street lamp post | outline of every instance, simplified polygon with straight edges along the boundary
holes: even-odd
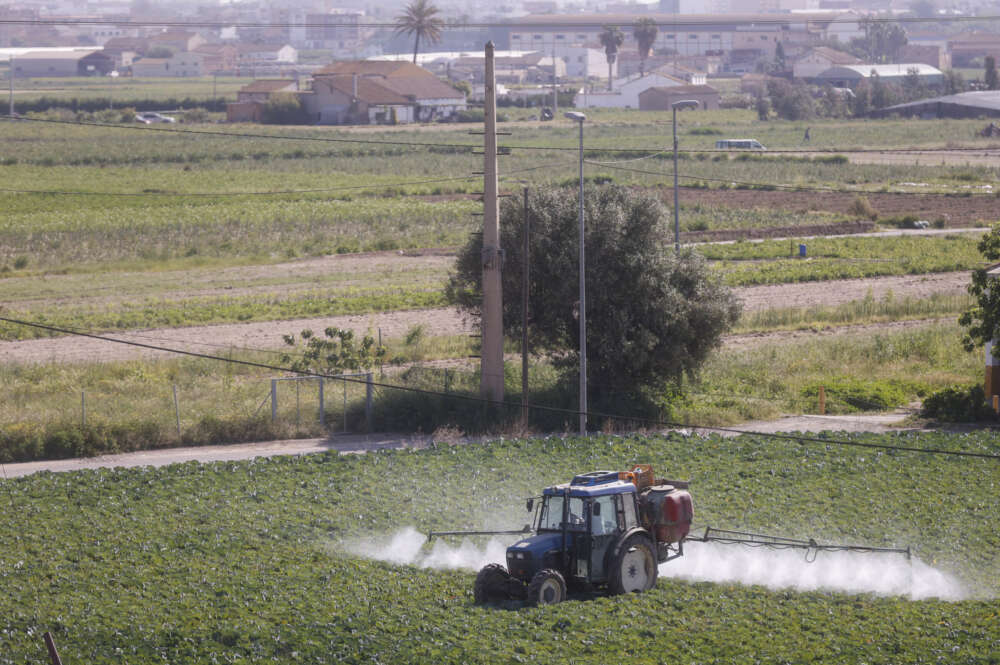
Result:
[[[672,124],[673,128],[673,148],[674,212],[674,222],[675,252],[679,254],[679,206],[678,183],[678,150],[677,127],[677,109],[696,108],[699,106],[699,102],[695,100],[679,100],[672,103],[673,120]]]
[[[109,110],[113,110],[113,91],[114,83],[115,79],[119,76],[119,72],[117,70],[113,70],[108,73],[109,81]]]
[[[584,171],[583,126],[586,118],[585,114],[578,112],[565,112],[564,117],[579,123],[579,339],[579,367],[580,380],[579,397],[579,429],[581,437],[586,435],[587,415],[587,384],[586,361],[586,302],[585,279],[585,235],[584,212]]]

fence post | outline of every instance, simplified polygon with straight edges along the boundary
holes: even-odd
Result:
[[[820,385],[819,390],[819,415],[825,415],[826,400],[825,387]]]
[[[347,433],[348,429],[347,396],[347,388],[348,382],[346,378],[342,378],[343,390],[343,432]]]
[[[81,403],[82,425],[84,427],[86,427],[86,402],[85,391],[81,391]]]
[[[325,426],[325,412],[324,389],[324,381],[323,377],[319,377],[319,421],[321,426]]]
[[[175,409],[175,415],[177,435],[180,441],[181,435],[181,430],[179,416],[179,406],[178,401],[177,388],[176,384],[173,384],[173,397]]]
[[[271,379],[271,414],[272,422],[275,422],[277,419],[277,383],[278,383],[276,379]]]
[[[296,425],[298,428],[301,424],[300,401],[300,380],[295,378],[296,392]]]
[[[62,665],[62,663],[55,645],[51,632],[44,632],[43,638],[48,650],[49,655],[52,665]]]
[[[366,415],[366,422],[367,432],[370,433],[373,431],[373,374],[370,372],[366,374],[366,407],[365,411]]]

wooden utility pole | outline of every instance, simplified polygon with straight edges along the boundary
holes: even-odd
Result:
[[[482,397],[498,402],[504,399],[503,344],[501,274],[503,254],[500,245],[498,196],[496,107],[494,45],[492,41],[485,45],[485,92],[484,109],[485,131],[484,154],[484,219],[482,256],[483,276],[482,340],[481,359],[481,382],[480,393]]]

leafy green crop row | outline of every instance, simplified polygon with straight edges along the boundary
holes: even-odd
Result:
[[[771,240],[760,242],[742,242],[699,246],[697,250],[709,259],[719,261],[718,267],[727,282],[732,286],[913,274],[970,270],[982,264],[983,260],[976,247],[980,236],[971,233],[940,236],[816,238],[800,240]],[[809,259],[791,258],[789,248],[797,249],[798,242],[806,244]]]
[[[43,661],[42,631],[52,630],[65,662],[98,664],[179,662],[438,663],[556,662],[843,663],[993,663],[1000,648],[996,598],[947,603],[837,593],[778,591],[757,587],[661,580],[655,590],[639,596],[577,600],[550,607],[507,611],[472,606],[472,572],[431,570],[378,563],[342,554],[341,541],[358,536],[385,536],[406,525],[419,529],[520,526],[524,519],[523,498],[581,471],[650,462],[664,474],[691,479],[698,523],[740,527],[827,540],[912,545],[920,559],[958,575],[985,597],[1000,592],[1000,560],[993,518],[1000,511],[997,462],[781,441],[762,436],[726,439],[674,436],[663,437],[515,440],[411,452],[384,452],[360,457],[327,455],[38,475],[0,482],[7,516],[0,528],[0,664]],[[999,453],[995,435],[850,436],[857,441]]]

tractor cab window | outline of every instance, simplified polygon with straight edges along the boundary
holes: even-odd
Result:
[[[561,530],[562,526],[564,507],[564,496],[546,496],[539,516],[539,530]],[[583,500],[578,497],[569,497],[567,523],[569,530],[584,530],[584,507]]]
[[[594,498],[591,510],[591,533],[596,536],[615,533],[619,530],[618,519],[618,512],[616,508],[615,496],[610,495]]]

